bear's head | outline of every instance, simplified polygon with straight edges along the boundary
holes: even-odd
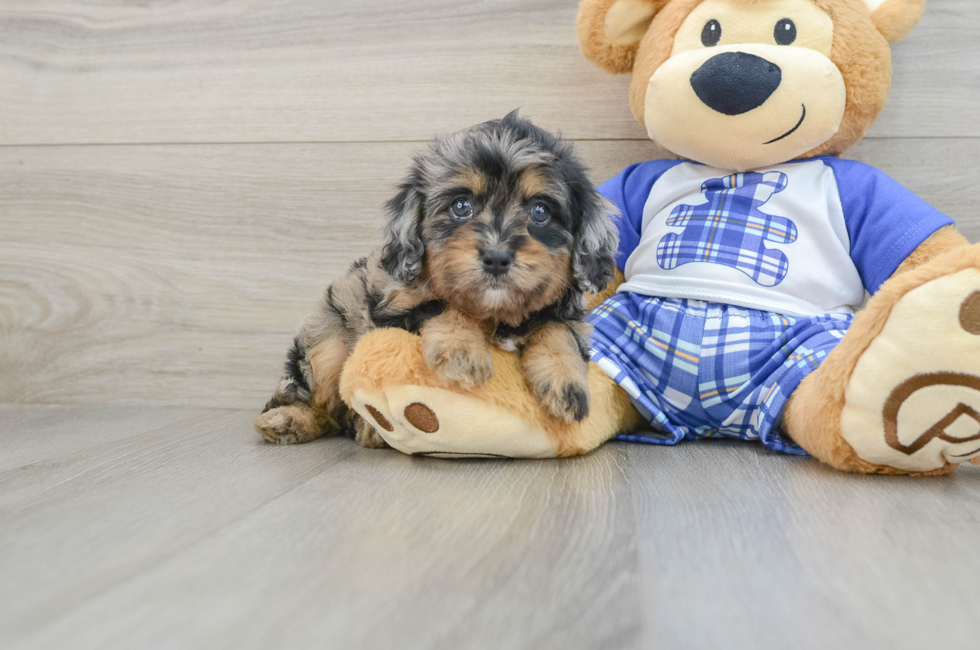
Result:
[[[891,75],[890,43],[901,39],[913,29],[924,11],[925,0],[582,0],[578,18],[578,35],[583,54],[610,73],[632,73],[630,104],[633,114],[654,141],[679,156],[724,169],[745,171],[801,158],[840,154],[861,140],[886,103]]]

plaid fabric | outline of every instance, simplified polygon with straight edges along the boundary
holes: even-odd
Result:
[[[837,314],[803,318],[698,301],[674,300],[623,293],[606,300],[587,317],[595,328],[592,340],[592,359],[623,388],[658,433],[620,435],[619,439],[658,444],[675,444],[681,440],[702,437],[732,437],[749,440],[758,439],[771,448],[791,454],[805,454],[801,448],[779,434],[778,423],[789,396],[840,341],[854,318],[848,314]]]
[[[708,180],[701,186],[708,203],[697,205],[679,205],[671,213],[665,224],[685,228],[681,233],[671,233],[662,238],[657,247],[657,262],[663,269],[670,270],[692,262],[716,263],[738,269],[763,286],[771,287],[780,283],[788,272],[788,259],[782,251],[765,248],[764,242],[787,244],[797,240],[797,228],[791,220],[763,213],[759,209],[775,194],[787,188],[788,176],[780,172],[756,173],[752,172]]]

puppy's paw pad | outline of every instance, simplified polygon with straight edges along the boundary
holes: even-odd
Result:
[[[552,415],[569,423],[581,421],[588,416],[590,408],[589,394],[587,388],[573,383],[566,383],[556,387],[548,386],[536,391],[536,397],[543,408]]]
[[[571,414],[571,421],[580,421],[584,419],[588,416],[590,408],[589,392],[586,388],[570,384],[563,386],[562,392],[563,402],[566,413]]]

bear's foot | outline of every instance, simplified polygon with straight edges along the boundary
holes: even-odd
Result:
[[[962,462],[980,460],[980,244],[953,249],[914,269],[898,274],[886,282],[857,317],[838,347],[796,388],[785,409],[783,431],[818,459],[841,470],[865,473],[935,475],[950,473]]]
[[[406,454],[445,457],[500,457],[545,458],[557,456],[558,449],[548,433],[506,410],[473,397],[435,387],[404,385],[387,387],[378,391],[354,390],[349,404],[376,429],[389,445]]]
[[[841,435],[863,461],[913,472],[927,472],[980,457],[980,269],[967,268],[925,283],[909,291],[896,302],[881,331],[869,345],[856,364],[845,394],[845,403],[841,415]]]

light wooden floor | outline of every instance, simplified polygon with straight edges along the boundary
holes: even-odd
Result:
[[[58,648],[604,648],[976,648],[980,590],[980,468],[969,467],[938,481],[840,475],[808,459],[787,458],[743,442],[696,443],[669,449],[613,442],[586,458],[561,461],[444,461],[364,449],[345,439],[330,439],[291,448],[262,444],[249,429],[251,412],[176,408],[0,406],[0,648]]]
[[[364,450],[343,439],[285,448],[261,445],[249,422],[275,386],[294,325],[334,277],[377,242],[378,212],[416,149],[433,136],[516,109],[574,139],[600,182],[629,164],[661,155],[628,113],[627,78],[606,76],[578,55],[574,34],[575,0],[168,0],[3,0],[0,4],[0,649],[53,648],[604,648],[977,648],[980,636],[980,467],[937,481],[840,476],[810,460],[773,455],[753,444],[703,443],[668,449],[612,443],[586,459],[543,462],[438,461]],[[867,139],[847,155],[880,167],[955,219],[969,238],[980,241],[975,179],[980,163],[980,4],[975,0],[932,0],[919,30],[895,48],[892,100]]]

